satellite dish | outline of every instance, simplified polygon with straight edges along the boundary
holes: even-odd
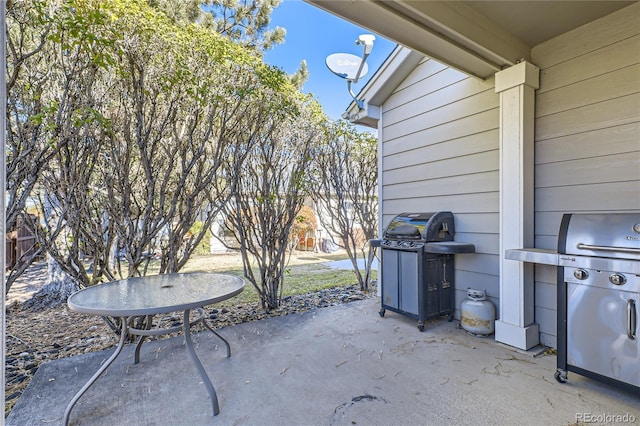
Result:
[[[336,75],[347,80],[354,81],[362,77],[367,74],[368,67],[365,61],[360,71],[360,65],[363,60],[361,57],[351,54],[345,53],[336,53],[330,55],[326,58],[325,62],[330,71],[331,71]],[[358,76],[359,69],[360,72]]]
[[[352,83],[358,83],[359,79],[367,74],[368,70],[368,66],[366,60],[372,50],[375,36],[368,34],[364,34],[359,36],[355,43],[357,45],[363,45],[364,47],[362,58],[352,54],[344,53],[337,53],[329,55],[326,59],[325,62],[330,71],[339,77],[346,80],[349,93],[357,105],[360,112],[364,107],[364,100],[357,98],[352,89]],[[348,113],[346,118],[343,114],[343,118],[351,119]],[[357,120],[357,113],[354,119]]]

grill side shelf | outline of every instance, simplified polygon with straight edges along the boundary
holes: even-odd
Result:
[[[522,249],[513,249],[505,250],[505,259],[514,260],[525,262],[558,266],[559,262],[559,257],[557,252],[553,250],[530,248],[526,248]]]
[[[439,254],[454,254],[475,253],[475,245],[470,243],[466,243],[449,241],[450,242],[433,242],[425,244],[424,248],[424,252],[428,253]]]

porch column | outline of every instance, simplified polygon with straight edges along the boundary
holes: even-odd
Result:
[[[535,91],[539,86],[539,68],[528,62],[521,62],[495,74],[495,91],[500,94],[500,298],[500,318],[495,325],[495,340],[522,349],[527,350],[539,343],[539,332],[538,325],[534,323],[534,296],[533,263],[506,261],[504,257],[505,250],[534,247],[534,121]]]

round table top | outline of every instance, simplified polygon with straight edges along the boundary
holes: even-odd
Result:
[[[74,293],[67,301],[69,308],[74,311],[94,315],[122,317],[157,314],[202,307],[228,299],[240,293],[244,287],[244,282],[242,278],[225,274],[196,272],[194,273],[183,273],[167,274],[130,278],[92,286]]]

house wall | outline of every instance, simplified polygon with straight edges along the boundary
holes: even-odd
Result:
[[[541,68],[540,88],[536,93],[535,158],[535,247],[556,250],[561,214],[570,212],[640,211],[640,25],[640,3],[624,9],[539,45],[532,50],[532,62]],[[381,139],[381,189],[383,229],[395,215],[405,211],[429,211],[452,210],[456,220],[456,240],[476,244],[477,254],[456,256],[457,317],[468,287],[486,290],[492,301],[499,307],[499,256],[498,129],[499,97],[494,92],[494,79],[482,81],[467,76],[430,59],[424,59],[383,104],[379,135]],[[541,343],[556,348],[556,267],[537,265],[535,271],[535,320],[539,324]]]
[[[556,249],[558,232],[562,214],[571,212],[640,211],[640,24],[640,4],[636,4],[534,47],[531,61],[541,69],[540,84],[536,99],[535,154],[535,244],[537,248]],[[536,281],[536,307],[535,316],[540,328],[541,343],[556,347],[556,267],[537,265],[535,273]]]
[[[430,59],[424,59],[396,89],[382,106],[382,122],[379,128],[381,146],[383,230],[395,215],[407,211],[435,212],[448,210],[454,213],[456,230],[455,241],[475,243],[477,254],[456,255],[456,317],[459,318],[459,308],[468,287],[486,290],[492,301],[499,307],[499,261],[498,148],[499,96],[495,93],[493,80],[483,81],[468,76]]]

